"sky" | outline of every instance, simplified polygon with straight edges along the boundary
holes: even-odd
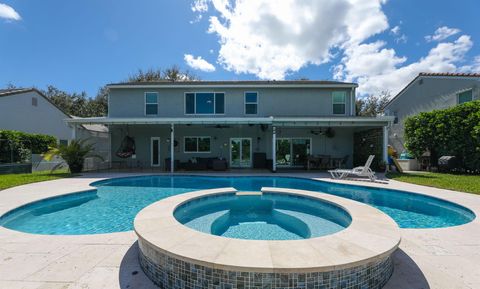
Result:
[[[359,83],[358,93],[362,96],[379,94],[387,90],[393,96],[421,72],[480,72],[480,31],[478,21],[479,0],[255,0],[100,0],[0,0],[0,88],[11,84],[22,87],[37,87],[42,89],[50,84],[69,92],[85,92],[94,97],[100,86],[124,80],[140,69],[165,68],[175,65],[189,70],[204,80],[288,80],[306,78],[313,80],[333,80]]]

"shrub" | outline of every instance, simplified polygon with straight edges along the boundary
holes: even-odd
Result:
[[[455,155],[461,162],[464,170],[472,172],[480,172],[480,100],[465,103],[451,108],[440,110],[436,110],[429,112],[424,112],[406,119],[405,124],[405,132],[406,148],[417,158],[427,151],[430,152],[433,165],[438,161],[438,157],[444,155]]]
[[[101,156],[93,154],[94,149],[94,145],[90,143],[87,143],[88,139],[83,140],[73,140],[67,145],[63,145],[50,147],[48,151],[43,155],[44,159],[49,161],[55,156],[59,156],[67,162],[69,169],[71,173],[80,173],[83,169],[85,157],[94,157],[103,160]],[[52,171],[60,167],[64,164],[60,163],[52,169]]]
[[[50,146],[56,145],[56,138],[52,136],[39,134],[31,134],[18,131],[8,130],[0,130],[0,162],[25,162],[29,157],[30,153],[39,154],[46,152]]]

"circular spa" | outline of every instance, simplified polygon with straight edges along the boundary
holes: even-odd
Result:
[[[387,215],[368,205],[332,195],[309,191],[278,188],[262,188],[261,192],[237,192],[233,187],[192,192],[166,198],[143,209],[135,218],[134,225],[139,241],[141,267],[149,278],[162,288],[287,288],[382,288],[393,272],[392,253],[397,249],[400,242],[400,231],[398,225]]]

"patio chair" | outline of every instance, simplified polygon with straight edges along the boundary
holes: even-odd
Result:
[[[370,155],[367,160],[364,166],[360,166],[352,169],[350,170],[346,169],[342,169],[328,170],[331,175],[333,179],[344,179],[351,175],[359,177],[368,177],[371,181],[375,181],[376,179],[375,173],[370,169],[371,164],[375,156],[374,155]]]

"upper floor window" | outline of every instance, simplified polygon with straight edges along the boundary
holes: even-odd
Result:
[[[145,114],[148,115],[157,115],[158,113],[158,93],[156,92],[146,92],[145,95]]]
[[[257,114],[258,112],[258,93],[256,92],[246,92],[245,95],[245,114]]]
[[[398,124],[399,119],[398,118],[398,113],[399,112],[395,111],[393,113],[394,118],[394,122],[392,123],[397,124]]]
[[[185,114],[225,114],[225,93],[201,92],[196,93],[185,93]]]
[[[38,99],[36,97],[32,97],[32,106],[38,106]]]
[[[346,112],[346,92],[344,91],[336,91],[332,93],[333,115],[334,114],[340,114],[344,115]]]
[[[185,137],[184,140],[184,152],[187,153],[209,153],[210,151],[210,147],[211,141],[210,137]]]
[[[458,102],[458,104],[460,104],[474,100],[473,99],[473,91],[471,88],[470,90],[464,91],[460,93],[457,94]]]

